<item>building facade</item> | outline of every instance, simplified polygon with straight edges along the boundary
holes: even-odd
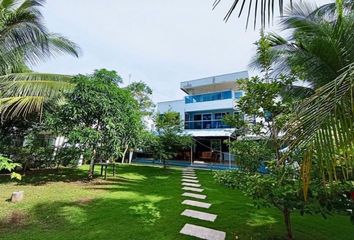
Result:
[[[181,90],[187,94],[184,99],[180,100],[163,102],[158,103],[157,109],[160,114],[170,111],[178,112],[182,121],[184,122],[184,132],[194,137],[195,143],[190,153],[181,154],[180,159],[186,160],[215,162],[228,164],[234,160],[232,155],[228,152],[228,147],[225,143],[225,140],[232,140],[234,129],[226,125],[222,120],[225,115],[238,113],[237,102],[244,94],[236,82],[236,80],[241,79],[248,78],[248,71],[238,72],[188,81],[181,82],[180,86]]]

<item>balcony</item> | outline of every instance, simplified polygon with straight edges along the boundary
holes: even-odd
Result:
[[[196,95],[188,96],[185,97],[185,103],[188,104],[202,102],[214,101],[228,99],[232,99],[232,91],[223,91],[221,92],[217,92],[205,94]]]
[[[202,120],[198,121],[185,121],[185,128],[186,130],[197,129],[218,129],[229,128],[231,127],[226,125],[220,120]]]

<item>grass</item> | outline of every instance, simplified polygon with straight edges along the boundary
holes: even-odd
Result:
[[[181,204],[181,171],[177,169],[164,170],[158,167],[134,166],[120,166],[118,177],[109,177],[106,181],[99,178],[90,183],[81,181],[86,177],[86,169],[64,169],[58,173],[54,171],[44,171],[26,176],[23,181],[18,184],[7,182],[7,178],[0,178],[0,239],[95,239],[150,239],[192,239],[178,233],[185,223],[190,223],[222,230],[227,232],[227,239],[281,239],[284,234],[284,226],[282,222],[280,212],[274,209],[255,209],[247,198],[237,191],[226,188],[214,182],[210,171],[197,171],[198,177],[208,196],[207,201],[213,204],[207,212],[219,214],[216,221],[211,223],[185,217],[179,215],[186,207]],[[325,220],[318,216],[302,216],[295,214],[293,218],[293,225],[296,239],[310,240],[315,239],[328,239],[352,240],[354,236],[353,226],[347,217],[337,215]],[[25,190],[25,201],[15,204],[6,201],[13,191]]]

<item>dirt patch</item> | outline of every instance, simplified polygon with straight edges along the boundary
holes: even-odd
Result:
[[[92,198],[84,197],[86,198],[82,198],[76,201],[78,204],[82,205],[86,205],[90,204],[93,200],[93,198]]]
[[[28,224],[29,217],[28,214],[22,212],[16,211],[15,211],[11,213],[3,219],[0,220],[0,228],[6,228],[6,229],[10,228],[14,229],[18,228],[23,227]]]

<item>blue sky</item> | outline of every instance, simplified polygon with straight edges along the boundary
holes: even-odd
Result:
[[[122,76],[127,85],[131,74],[131,81],[143,81],[153,88],[154,92],[153,98],[155,102],[181,98],[184,94],[179,89],[179,83],[183,81],[225,73],[246,70],[250,60],[256,50],[253,44],[257,39],[260,33],[251,29],[246,31],[244,19],[237,19],[235,15],[228,23],[223,22],[223,18],[232,0],[224,0],[216,10],[212,11],[213,0],[88,0],[49,0],[43,10],[44,17],[48,27],[52,32],[58,32],[76,42],[82,49],[83,55],[78,59],[65,56],[54,59],[35,67],[36,71],[70,74],[90,73],[95,69],[101,68],[114,69]]]

